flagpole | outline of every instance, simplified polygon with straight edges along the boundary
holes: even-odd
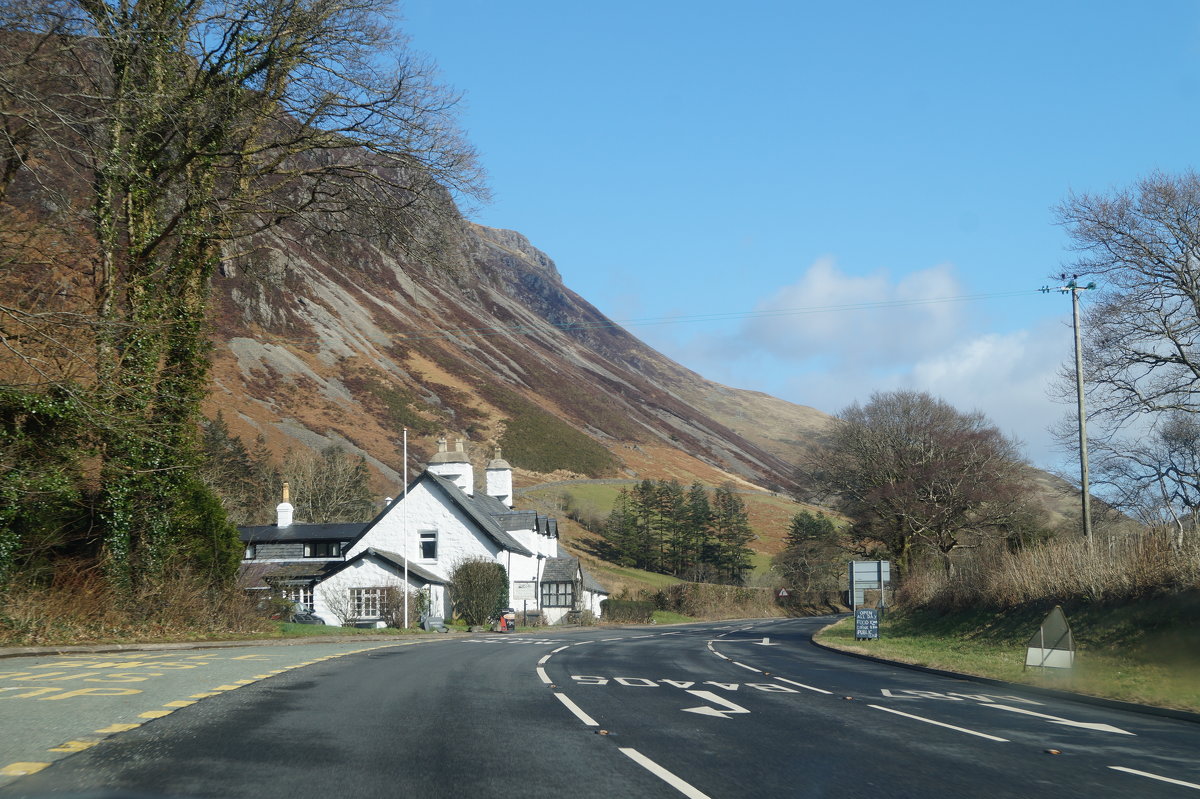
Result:
[[[403,550],[404,568],[404,623],[406,628],[410,626],[409,611],[409,595],[408,548],[407,500],[408,484],[408,461],[407,428],[403,429],[403,478],[402,521]]]

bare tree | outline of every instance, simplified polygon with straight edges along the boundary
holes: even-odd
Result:
[[[321,523],[367,521],[374,511],[373,498],[369,489],[369,472],[364,458],[352,456],[337,446],[330,446],[318,454],[306,450],[298,452],[289,450],[284,461],[283,476],[294,488],[297,506],[297,518],[306,522]]]
[[[1182,536],[1181,521],[1194,515],[1198,503],[1194,415],[1200,411],[1200,175],[1191,170],[1176,176],[1155,172],[1128,189],[1107,194],[1072,194],[1057,210],[1058,222],[1066,228],[1079,255],[1072,271],[1098,279],[1097,298],[1087,306],[1083,324],[1085,377],[1087,384],[1089,447],[1094,454],[1094,482],[1108,487],[1111,499],[1126,510],[1171,522]]]
[[[863,547],[879,544],[906,572],[921,549],[936,554],[949,571],[951,551],[975,544],[981,536],[1002,534],[1027,519],[1029,489],[1023,477],[1019,449],[979,412],[963,413],[943,401],[923,392],[898,391],[873,394],[865,407],[856,403],[840,412],[827,444],[813,455],[808,467],[813,481],[835,499],[841,511],[853,521],[849,535]]]
[[[357,617],[358,609],[350,588],[343,588],[339,590],[326,592],[323,598],[326,609],[332,615],[339,626],[350,626]]]

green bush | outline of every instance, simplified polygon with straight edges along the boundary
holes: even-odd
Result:
[[[650,623],[653,618],[653,614],[656,609],[653,602],[648,601],[611,599],[601,600],[602,617],[608,622],[625,623]]]
[[[491,618],[497,615],[508,603],[508,574],[503,566],[492,561],[477,558],[462,561],[452,570],[449,590],[455,613],[471,626],[484,625]]]

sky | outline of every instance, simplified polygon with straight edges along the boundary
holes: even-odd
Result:
[[[1200,2],[874,2],[613,0],[603,3],[473,0],[405,0],[400,25],[414,49],[438,63],[442,81],[463,94],[460,122],[488,172],[493,201],[468,214],[480,224],[520,231],[555,261],[566,285],[655,349],[712,380],[834,413],[879,391],[913,388],[939,396],[964,411],[979,410],[1022,443],[1032,463],[1069,472],[1072,455],[1055,446],[1047,429],[1075,412],[1051,391],[1064,365],[1073,365],[1069,295],[1039,292],[1073,264],[1068,237],[1055,223],[1054,208],[1072,193],[1122,190],[1152,171],[1178,172],[1195,167],[1200,118]]]

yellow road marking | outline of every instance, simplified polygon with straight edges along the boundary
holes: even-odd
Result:
[[[251,679],[247,679],[243,680],[236,681],[236,685],[246,685],[251,684],[257,680]]]
[[[237,685],[228,684],[226,685],[219,686],[214,689],[216,691],[222,691],[233,690],[241,686]]]
[[[269,674],[267,674],[253,675],[254,679],[265,679],[271,676],[272,676],[273,673]]]
[[[85,741],[73,740],[64,743],[59,746],[51,748],[47,751],[58,752],[78,752],[96,745],[100,741]]]
[[[98,733],[113,733],[127,731],[141,726],[141,723],[116,723],[94,731]]]
[[[206,698],[214,696],[219,695],[220,691],[214,691],[210,692],[207,692],[190,695],[190,698],[195,699],[199,699]]]
[[[44,762],[16,762],[0,768],[0,775],[7,776],[20,776],[34,774],[50,765],[50,763]]]
[[[141,718],[154,719],[164,717],[171,714],[174,711],[168,710],[159,710],[155,711],[149,711],[139,714],[137,716]]]
[[[196,701],[179,700],[170,702],[164,704],[164,707],[168,707],[177,708],[185,707],[196,704]]]

